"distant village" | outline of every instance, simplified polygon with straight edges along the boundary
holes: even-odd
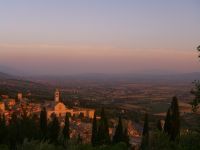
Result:
[[[2,99],[0,103],[0,112],[5,114],[8,118],[13,111],[20,113],[22,110],[23,112],[23,108],[26,108],[26,111],[32,113],[39,114],[41,110],[41,108],[45,107],[47,110],[48,118],[50,117],[52,113],[54,113],[59,117],[63,117],[68,113],[72,116],[76,116],[83,115],[83,117],[86,117],[92,119],[94,115],[95,110],[94,109],[78,108],[79,107],[71,109],[70,109],[65,106],[60,100],[60,93],[58,89],[56,89],[55,94],[54,101],[45,101],[43,105],[41,102],[41,104],[30,102],[29,99],[25,98],[24,98],[22,93],[18,93],[17,96],[17,100],[15,99],[9,98],[9,96],[5,95],[1,95]]]
[[[10,99],[8,95],[1,95],[0,106],[0,114],[4,114],[6,118],[7,122],[11,119],[11,115],[15,112],[19,115],[25,112],[27,113],[27,115],[33,114],[39,116],[42,109],[46,107],[47,115],[48,119],[50,119],[52,114],[56,114],[56,115],[59,119],[61,127],[64,125],[64,118],[67,113],[70,117],[70,132],[71,130],[70,136],[71,138],[76,137],[80,134],[83,139],[84,144],[85,143],[89,143],[91,139],[92,131],[92,120],[94,116],[95,112],[95,109],[84,108],[78,107],[68,108],[64,103],[60,101],[60,91],[56,88],[54,95],[54,100],[50,101],[45,101],[40,103],[32,102],[27,98],[25,96],[24,98],[22,93],[18,93],[16,99],[12,98],[11,97]],[[136,145],[140,142],[141,138],[141,134],[136,130],[132,121],[128,120],[126,122],[126,126],[128,127],[128,131],[130,138],[130,142],[132,145]],[[112,123],[112,127],[109,128],[109,133],[112,137],[115,131],[115,127],[117,124],[117,120],[111,119],[110,120]],[[99,115],[96,119],[100,119]]]

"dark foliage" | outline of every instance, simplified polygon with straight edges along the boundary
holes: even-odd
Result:
[[[148,150],[149,146],[149,124],[148,115],[146,112],[145,117],[144,124],[142,136],[142,140],[140,148],[142,150]]]
[[[161,131],[163,130],[161,120],[158,120],[157,123],[157,128],[160,132]]]
[[[169,135],[171,140],[174,141],[178,139],[180,135],[180,115],[179,110],[178,101],[177,97],[173,97],[173,100],[172,100],[170,108],[168,110],[167,115],[165,121],[164,131]]]
[[[58,144],[58,139],[60,132],[60,124],[56,115],[57,114],[52,114],[50,124],[49,122],[48,129],[48,139],[50,143]]]
[[[177,97],[173,97],[172,104],[171,103],[172,117],[172,122],[171,126],[172,124],[171,131],[171,140],[175,141],[177,137],[178,139],[180,135],[180,115],[179,110],[178,101]]]
[[[100,145],[105,145],[110,144],[110,140],[109,131],[108,122],[107,118],[105,114],[104,108],[102,108],[101,115],[100,123],[98,128],[98,132],[97,137],[99,146]]]
[[[11,119],[8,127],[9,135],[8,139],[9,141],[9,145],[11,150],[15,150],[17,149],[17,145],[21,145],[23,141],[22,142],[21,131],[20,124],[20,120],[17,115],[16,113],[13,113],[11,117]]]
[[[69,129],[70,131],[69,126],[70,126],[69,117],[67,113],[66,112],[65,120],[65,124],[62,132],[64,139],[65,140],[69,140],[70,138],[70,134]]]
[[[8,130],[6,124],[5,115],[4,114],[0,114],[0,143],[6,144],[7,141],[6,141],[8,133]]]
[[[122,121],[121,117],[119,117],[119,121],[118,124],[116,128],[115,135],[113,137],[113,142],[114,144],[122,142],[124,137],[123,136],[123,128]]]
[[[200,81],[195,81],[193,82],[194,86],[194,89],[191,90],[191,93],[194,97],[193,101],[191,103],[192,107],[192,111],[195,112],[196,112],[199,107],[198,104],[199,106],[200,100]]]
[[[93,146],[96,146],[98,142],[97,137],[97,131],[98,133],[97,129],[97,125],[96,112],[94,114],[92,128],[92,133],[91,142]]]
[[[197,49],[200,53],[200,44],[197,48]],[[200,55],[199,56],[200,58]]]
[[[165,120],[164,129],[165,133],[170,134],[171,132],[171,121],[172,123],[171,118],[171,109],[169,108],[167,112],[167,114]]]
[[[46,140],[47,136],[47,115],[46,108],[43,108],[40,114],[40,131],[41,137],[40,135],[41,139],[42,140]]]
[[[125,144],[126,142],[127,147],[131,146],[130,145],[130,141],[128,133],[128,129],[126,127],[123,133],[123,140],[122,140]]]

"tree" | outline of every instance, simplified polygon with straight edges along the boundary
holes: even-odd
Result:
[[[40,140],[40,122],[39,124],[40,120],[40,119],[38,115],[37,114],[33,114],[30,116],[30,120],[29,123],[33,125],[30,126],[33,128],[32,132],[34,133],[31,133],[33,138],[33,139]]]
[[[200,102],[200,81],[199,80],[195,80],[193,83],[195,87],[195,88],[191,90],[191,93],[194,97],[193,101],[191,103],[192,107],[192,111],[195,112],[196,112],[199,107],[198,106]],[[198,52],[200,52],[200,44],[197,48]],[[199,57],[200,59],[200,55],[199,53]]]
[[[57,118],[56,114],[53,113],[51,116],[51,120],[48,126],[48,138],[51,144],[52,143],[56,144],[58,143],[58,139],[60,132],[60,124],[58,120],[58,116]]]
[[[126,143],[127,146],[130,146],[130,141],[128,133],[128,129],[126,127],[123,134],[123,142]]]
[[[148,114],[146,112],[145,117],[144,126],[143,130],[143,134],[141,135],[145,136],[147,136],[145,135],[149,136],[149,125]]]
[[[157,123],[157,128],[160,132],[161,131],[163,130],[161,120],[158,120]]]
[[[47,114],[45,106],[41,111],[40,116],[40,126],[41,140],[46,140],[47,134]]]
[[[120,116],[119,119],[118,124],[116,128],[115,135],[113,137],[113,142],[114,144],[119,143],[123,141],[123,129],[122,120]]]
[[[24,141],[24,139],[31,140],[37,137],[38,129],[37,131],[37,126],[35,122],[35,120],[33,120],[32,116],[29,116],[29,117],[21,119],[20,121],[21,121],[20,125],[21,131],[22,141]]]
[[[5,143],[7,139],[6,140],[7,136],[7,128],[6,123],[5,114],[2,115],[1,113],[0,118],[0,144],[4,144]]]
[[[70,126],[69,118],[68,113],[66,113],[65,120],[65,124],[62,132],[64,139],[65,140],[69,140],[70,138],[69,126]]]
[[[191,103],[192,107],[192,111],[195,112],[196,112],[199,107],[198,106],[200,102],[200,81],[197,81],[197,80],[193,82],[194,86],[195,86],[194,89],[191,90],[191,93],[194,97],[193,101]]]
[[[197,48],[197,49],[200,53],[200,44]],[[199,56],[200,58],[200,55]]]
[[[38,137],[38,125],[35,123],[38,122],[38,120],[36,116],[37,116],[35,113],[35,115],[31,113],[28,111],[28,107],[30,107],[30,105],[28,104],[24,105],[21,105],[21,109],[22,111],[20,113],[20,122],[22,141],[26,140],[24,139],[30,140],[37,139]]]
[[[8,134],[10,150],[15,150],[17,149],[17,145],[20,144],[22,144],[21,131],[20,124],[20,120],[15,112],[13,113],[12,113],[10,122],[8,128],[9,133]]]
[[[175,141],[178,137],[179,139],[180,133],[180,115],[178,101],[177,97],[174,96],[172,102],[171,106],[172,114],[172,119],[171,134],[171,140]]]
[[[77,144],[82,144],[83,141],[81,136],[79,132],[77,139]]]
[[[168,110],[167,115],[165,121],[164,131],[170,136],[170,140],[175,141],[180,135],[180,115],[179,110],[178,101],[177,97],[173,97],[173,100],[172,100],[170,108]]]
[[[165,120],[164,128],[164,132],[170,135],[171,131],[171,109],[169,108],[167,112],[167,114]]]
[[[101,113],[101,117],[99,126],[98,131],[97,137],[98,139],[98,144],[101,145],[105,145],[110,144],[110,141],[109,130],[107,116],[106,118],[104,108],[102,108]]]
[[[92,127],[92,133],[91,142],[93,146],[96,146],[97,144],[97,131],[98,133],[97,128],[97,124],[96,113],[95,111],[94,115]]]
[[[146,112],[145,116],[144,127],[143,126],[142,140],[140,149],[143,150],[147,150],[149,146],[149,124],[148,115]]]
[[[142,136],[141,149],[143,150],[148,149],[149,145],[149,125],[148,114],[146,113],[145,115],[144,124]]]

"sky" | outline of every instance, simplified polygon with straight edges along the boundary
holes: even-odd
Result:
[[[197,57],[198,55],[196,48],[200,43],[200,0],[116,0],[37,0],[0,0],[0,71],[2,66],[30,74],[37,75],[60,75],[71,74],[94,73],[115,73],[119,74],[128,73],[160,72],[167,73],[198,72],[200,68],[200,63]]]

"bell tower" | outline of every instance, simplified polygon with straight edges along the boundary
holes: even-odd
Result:
[[[60,100],[59,101],[60,97],[60,93],[58,89],[56,89],[54,96],[54,100],[55,102],[59,102]]]
[[[17,94],[17,98],[20,102],[23,98],[23,97],[22,93],[19,93]]]

